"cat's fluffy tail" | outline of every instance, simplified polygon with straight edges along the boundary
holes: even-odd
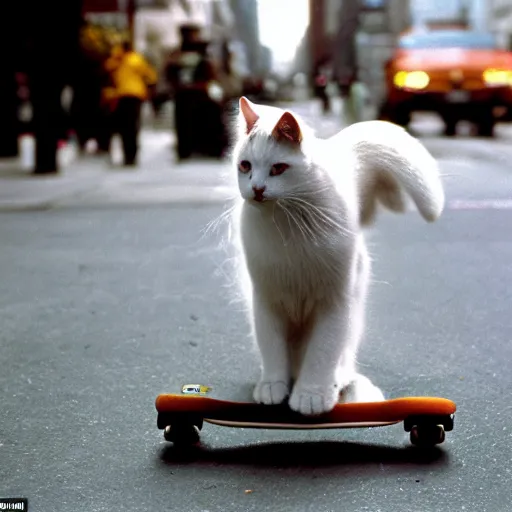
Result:
[[[362,225],[371,224],[374,220],[378,202],[394,212],[403,212],[405,208],[403,193],[406,192],[413,200],[424,219],[429,222],[435,221],[441,214],[444,208],[445,196],[437,162],[420,141],[411,136],[401,127],[385,121],[367,121],[351,125],[340,132],[344,142],[348,142],[355,158],[360,207],[360,221]]]

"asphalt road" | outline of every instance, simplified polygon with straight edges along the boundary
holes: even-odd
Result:
[[[438,224],[426,225],[414,211],[404,216],[385,215],[368,235],[374,260],[374,279],[369,307],[367,335],[360,354],[361,370],[384,388],[386,396],[441,395],[457,401],[456,425],[443,446],[425,455],[411,448],[402,426],[360,430],[305,432],[226,429],[205,424],[202,446],[185,457],[175,452],[156,427],[155,396],[192,381],[209,384],[228,396],[248,396],[258,375],[257,357],[247,336],[248,328],[241,306],[232,300],[229,255],[219,246],[224,229],[203,238],[203,228],[223,211],[222,201],[180,202],[166,206],[121,207],[79,200],[49,211],[0,214],[0,497],[28,497],[30,511],[264,511],[467,511],[490,512],[510,510],[512,434],[511,372],[512,208],[512,169],[507,155],[481,159],[472,157],[466,140],[442,141],[434,138],[428,142],[446,150],[441,160],[450,204]]]

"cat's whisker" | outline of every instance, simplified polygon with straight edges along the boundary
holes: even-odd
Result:
[[[272,215],[272,219],[274,224],[280,235],[284,246],[288,245],[287,244],[287,241],[286,241],[284,236],[280,228],[279,229],[279,225],[275,218],[276,209],[279,205],[277,201],[274,205]]]
[[[302,232],[306,231],[310,236],[312,240],[316,240],[320,234],[324,233],[325,230],[321,228],[311,215],[308,215],[309,212],[303,208],[299,205],[287,202],[291,209],[291,211],[288,209],[289,214],[297,224],[303,228]],[[316,228],[320,230],[320,233],[316,233],[312,228],[307,222],[308,220],[314,224]],[[298,215],[294,215],[293,213],[298,213]],[[300,219],[302,222],[299,221],[299,217]]]
[[[309,239],[308,235],[310,235],[313,240],[315,239],[315,235],[308,226],[304,223],[300,222],[296,215],[293,215],[293,213],[281,203],[280,206],[286,214],[289,221],[292,220],[295,224],[305,240]]]
[[[301,198],[291,196],[289,199],[290,202],[296,202],[298,207],[304,211],[308,213],[313,217],[315,216],[321,221],[325,224],[324,229],[326,229],[330,226],[335,227],[346,234],[353,234],[353,233],[334,219],[330,214],[336,213],[332,209],[326,208],[320,208]]]
[[[299,207],[301,214],[301,219],[308,219],[304,223],[306,226],[308,221],[311,222],[316,229],[317,232],[316,237],[323,234],[327,234],[326,227],[328,226],[323,226],[321,222],[322,219],[318,220],[317,215],[313,210],[308,211],[307,209]]]
[[[286,216],[290,225],[291,234],[292,232],[293,234],[293,229],[291,226],[291,220],[296,225],[299,232],[306,240],[307,238],[306,234],[303,228],[296,218],[284,205],[280,205]]]
[[[203,230],[203,236],[205,236],[216,230],[221,223],[227,218],[231,210],[231,209],[221,213],[220,215],[209,222],[208,223]]]
[[[332,190],[333,185],[332,183],[324,184],[320,187],[317,180],[305,180],[301,182],[300,187],[295,191],[297,195],[307,196],[311,195],[311,192],[314,191],[316,195],[316,193],[321,193]],[[294,191],[292,188],[290,191]]]
[[[346,234],[353,234],[352,232],[335,220],[335,219],[332,215],[334,212],[332,210],[324,208],[319,208],[307,203],[304,204],[309,208],[311,208],[311,213],[319,218],[326,224],[326,228],[329,227],[335,227]]]
[[[277,200],[276,202],[276,206],[280,208],[284,213],[288,223],[288,226],[290,230],[290,233],[292,230],[292,226],[290,220],[288,210],[287,212],[286,208],[283,203],[282,200]]]
[[[238,204],[234,204],[222,213],[217,217],[208,223],[203,230],[203,234],[201,238],[202,240],[207,236],[216,231],[223,221],[227,220],[236,208]]]
[[[381,284],[389,286],[393,286],[392,285],[390,282],[386,281],[378,280],[374,279],[373,278],[372,283],[377,284]]]
[[[311,235],[311,239],[316,243],[317,239],[321,238],[321,235],[324,234],[324,230],[315,220],[314,216],[311,216],[309,210],[299,207],[300,214],[299,217],[301,220],[303,225]]]
[[[287,220],[290,231],[290,235],[293,236],[294,232],[294,228],[292,225],[292,221],[299,231],[300,235],[306,240],[308,240],[307,234],[304,229],[304,228],[296,217],[283,203],[283,200],[278,201],[278,205],[285,215]]]

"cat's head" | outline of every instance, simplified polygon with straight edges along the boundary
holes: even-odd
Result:
[[[239,137],[233,156],[233,161],[238,177],[239,190],[243,198],[256,204],[288,198],[292,195],[301,193],[309,178],[309,164],[304,148],[306,138],[310,136],[307,128],[293,113],[274,107],[256,105],[243,96],[239,103]]]

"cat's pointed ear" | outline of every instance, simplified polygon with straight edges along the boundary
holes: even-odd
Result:
[[[239,101],[239,107],[246,124],[246,133],[249,134],[258,120],[259,116],[256,112],[254,108],[254,104],[245,97],[241,97]]]
[[[300,145],[303,138],[301,130],[298,121],[290,112],[286,111],[281,117],[272,131],[272,136],[279,141],[286,141],[295,145]]]

